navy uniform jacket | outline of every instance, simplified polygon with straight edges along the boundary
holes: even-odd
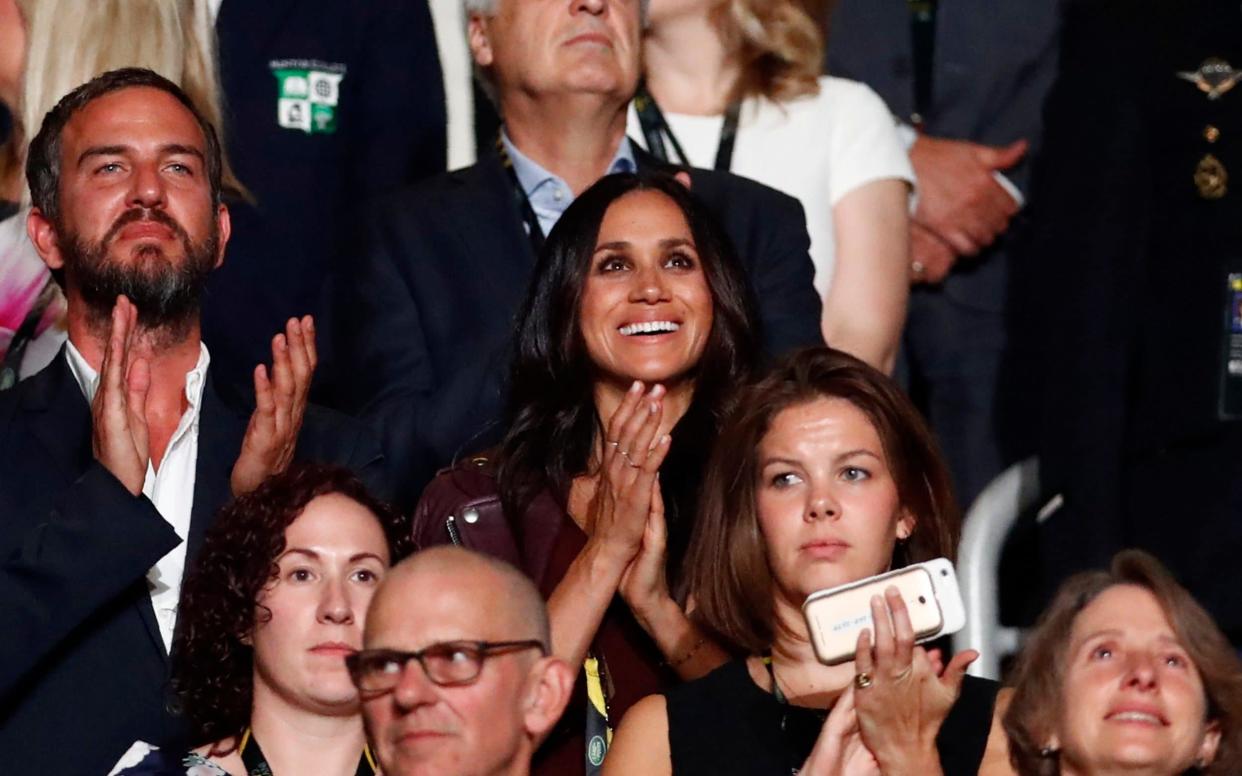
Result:
[[[494,150],[473,166],[417,185],[377,205],[368,222],[367,246],[343,290],[338,350],[349,358],[346,404],[381,432],[392,478],[399,480],[398,502],[411,507],[425,484],[457,455],[480,449],[497,440],[515,316],[525,297],[535,259],[514,198],[512,185]],[[692,190],[712,210],[734,243],[757,300],[764,350],[771,355],[805,345],[821,344],[819,298],[812,285],[813,273],[803,212],[797,201],[770,188],[727,173],[692,170]],[[661,164],[635,148],[639,166]]]
[[[1036,168],[1032,269],[1033,306],[1042,336],[1041,478],[1045,495],[1062,494],[1064,506],[1040,526],[1041,559],[1052,583],[1081,568],[1098,567],[1123,546],[1139,546],[1156,553],[1209,610],[1236,644],[1242,644],[1242,601],[1234,572],[1242,545],[1242,423],[1218,417],[1226,274],[1242,268],[1242,84],[1213,100],[1178,73],[1193,73],[1212,57],[1242,69],[1242,14],[1231,0],[1161,0],[1134,4],[1120,0],[1081,0],[1067,6],[1061,75],[1048,101],[1046,154]],[[1228,174],[1226,185],[1210,197],[1202,196],[1194,176],[1208,155],[1220,160]]]
[[[446,169],[446,123],[442,82],[429,7],[425,0],[223,0],[217,23],[221,77],[226,111],[225,145],[238,177],[256,198],[254,206],[232,201],[233,233],[225,265],[211,276],[204,302],[203,336],[212,353],[218,388],[252,390],[252,368],[270,359],[270,339],[291,315],[317,314],[322,332],[330,330],[324,298],[334,270],[352,265],[357,225],[367,199]],[[330,373],[331,343],[322,338],[320,379]],[[282,105],[278,91],[283,84],[292,98]],[[305,87],[307,100],[296,106],[298,87]],[[302,72],[323,74],[299,81]]]
[[[92,456],[90,408],[62,353],[47,368],[0,395],[0,751],[21,770],[65,776],[103,776],[136,739],[187,745],[181,723],[168,710],[168,657],[157,626],[145,574],[180,539],[145,496],[134,497]],[[201,409],[194,498],[188,540],[187,565],[192,561],[215,512],[230,496],[229,479],[249,418],[226,407],[209,378]],[[315,407],[308,408],[297,452],[298,459],[346,464],[376,484],[380,460],[378,444],[370,434],[347,418]]]

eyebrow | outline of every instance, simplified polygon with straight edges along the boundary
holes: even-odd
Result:
[[[668,249],[676,247],[689,247],[696,250],[695,242],[686,238],[678,237],[676,238],[666,238],[659,241],[658,246],[663,249]],[[622,250],[633,246],[630,241],[619,240],[598,244],[593,252],[596,253],[607,250]]]
[[[1083,641],[1089,640],[1097,637],[1106,635],[1111,636],[1121,636],[1125,635],[1124,631],[1119,628],[1106,628],[1090,633],[1083,637]],[[1162,633],[1156,638],[1159,640],[1179,643],[1176,637],[1166,633]]]
[[[119,145],[105,145],[103,146],[93,146],[86,149],[79,157],[77,164],[80,168],[89,158],[99,156],[111,156],[122,155],[133,150],[131,146]],[[180,154],[193,156],[202,161],[206,161],[203,152],[196,147],[173,143],[164,145],[159,148],[160,155]]]
[[[879,455],[869,450],[862,448],[847,451],[834,457],[832,461],[837,462],[857,456],[868,456],[877,460],[882,460]],[[761,468],[774,464],[783,464],[797,466],[803,465],[802,461],[784,457],[776,456],[764,459],[760,464]]]
[[[283,558],[289,555],[294,554],[302,555],[317,561],[321,559],[320,554],[311,549],[303,548],[289,548],[279,557]],[[366,559],[373,559],[384,565],[384,559],[377,554],[369,551],[354,554],[348,559],[351,563]]]

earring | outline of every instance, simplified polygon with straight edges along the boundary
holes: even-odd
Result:
[[[1039,750],[1039,755],[1044,758],[1051,758],[1056,756],[1059,754],[1059,750],[1051,746],[1045,746]]]

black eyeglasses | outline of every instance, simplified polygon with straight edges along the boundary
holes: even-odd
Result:
[[[409,660],[417,660],[428,679],[438,686],[458,686],[468,684],[476,680],[486,659],[493,656],[529,649],[538,649],[541,655],[547,655],[547,646],[540,640],[496,641],[457,641],[436,643],[414,652],[386,649],[363,650],[347,656],[345,661],[353,682],[361,692],[376,694],[392,690],[397,685]]]

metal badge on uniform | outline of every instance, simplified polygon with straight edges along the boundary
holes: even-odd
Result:
[[[286,59],[270,61],[269,66],[277,81],[277,124],[284,128],[297,130],[310,134],[331,134],[337,130],[337,112],[340,95],[340,85],[346,74],[346,65],[339,63],[330,63],[317,60]]]
[[[1224,332],[1221,365],[1221,389],[1219,407],[1220,419],[1230,421],[1242,420],[1242,271],[1227,273],[1226,304],[1224,319]]]
[[[1229,63],[1219,58],[1212,57],[1204,61],[1196,71],[1177,71],[1177,76],[1192,83],[1211,100],[1216,100],[1231,90],[1242,77],[1242,71],[1234,70]]]
[[[1193,176],[1194,183],[1200,196],[1205,199],[1220,199],[1227,193],[1228,173],[1223,163],[1215,156],[1209,153],[1204,155],[1197,164]]]

